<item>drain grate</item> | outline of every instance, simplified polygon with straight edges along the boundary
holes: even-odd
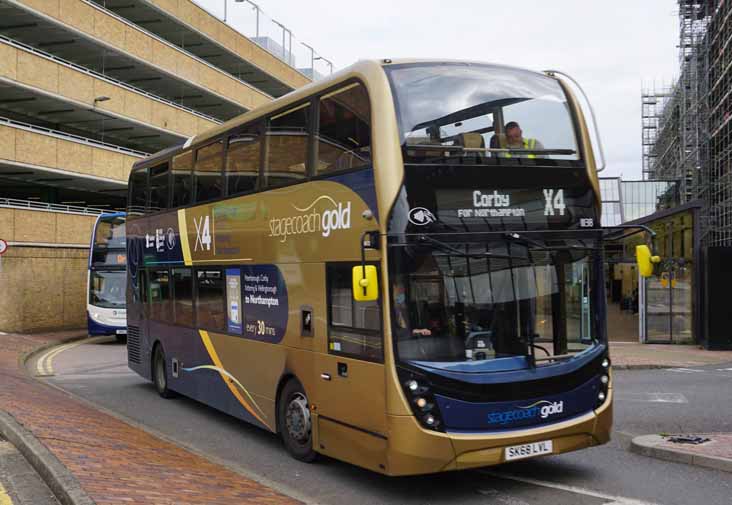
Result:
[[[704,437],[700,436],[688,435],[679,435],[667,437],[667,440],[672,443],[683,444],[698,445],[710,441],[711,439]]]

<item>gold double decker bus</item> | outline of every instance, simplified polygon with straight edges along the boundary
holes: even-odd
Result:
[[[492,465],[523,458],[567,452],[608,442],[612,416],[612,387],[607,340],[599,185],[592,143],[576,88],[559,75],[469,61],[363,61],[190,139],[184,146],[169,149],[137,163],[130,174],[127,222],[127,276],[128,359],[130,368],[153,382],[161,397],[182,394],[280,435],[293,457],[310,462],[320,453],[387,475],[419,474]]]

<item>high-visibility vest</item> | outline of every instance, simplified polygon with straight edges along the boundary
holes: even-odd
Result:
[[[526,149],[534,149],[536,145],[536,139],[532,138],[528,139],[524,138],[523,141],[523,148]],[[528,158],[535,159],[537,155],[533,154],[529,154],[525,156]],[[513,155],[509,152],[505,153],[504,152],[504,157],[509,158],[513,157],[511,156]]]

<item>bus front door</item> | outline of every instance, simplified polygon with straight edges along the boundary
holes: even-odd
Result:
[[[385,372],[383,363],[337,354],[332,351],[317,354],[315,372],[319,375],[315,377],[318,387],[314,420],[317,419],[317,437],[314,441],[319,452],[382,473],[386,467],[386,453],[387,449],[385,403]],[[341,334],[341,338],[353,338],[355,342],[359,338],[350,331],[348,336]],[[333,348],[334,343],[332,333],[329,339],[329,348]]]

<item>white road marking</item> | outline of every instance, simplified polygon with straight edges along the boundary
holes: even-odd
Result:
[[[695,369],[683,368],[670,368],[665,370],[672,372],[685,373],[702,373],[706,370]]]
[[[732,368],[724,368],[720,369],[717,369],[717,371],[720,371],[724,372],[728,371],[732,371]]]
[[[516,481],[524,483],[568,492],[602,499],[610,501],[607,505],[613,504],[616,505],[659,505],[652,502],[648,502],[629,498],[611,495],[583,488],[546,481],[505,473],[486,470],[477,470],[477,472],[496,478]]]
[[[689,402],[683,394],[677,393],[669,393],[654,392],[650,393],[616,393],[613,400],[620,401],[640,402],[649,403],[662,403],[685,404]]]

